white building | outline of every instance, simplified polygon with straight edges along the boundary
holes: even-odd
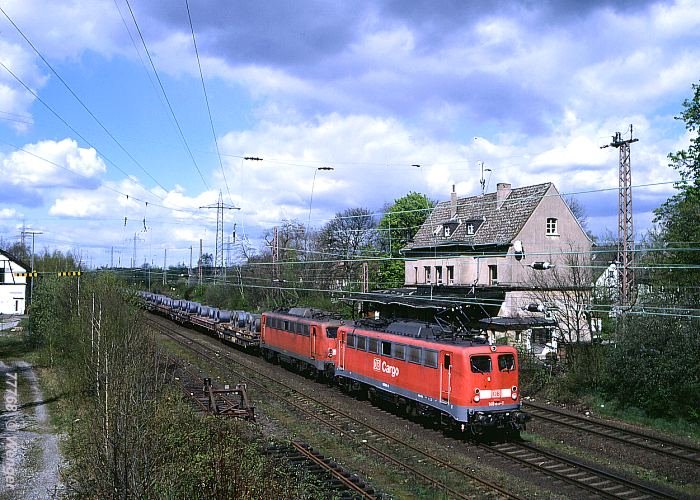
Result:
[[[25,273],[29,271],[28,266],[22,264],[15,258],[4,251],[0,250],[0,314],[11,315],[15,314],[20,315],[25,313],[25,301],[27,285],[26,276],[17,276],[16,273]]]

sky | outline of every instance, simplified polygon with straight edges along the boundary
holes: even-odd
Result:
[[[677,173],[668,166],[667,154],[688,147],[690,137],[678,115],[700,77],[700,2],[696,0],[662,1],[465,1],[402,0],[366,1],[60,0],[0,0],[0,238],[14,242],[22,230],[35,231],[35,248],[77,252],[90,266],[138,264],[188,263],[192,247],[196,262],[201,238],[205,252],[214,253],[216,209],[199,208],[217,204],[220,192],[227,207],[224,217],[226,240],[237,230],[231,258],[241,258],[241,244],[260,252],[270,229],[292,219],[317,229],[339,212],[358,206],[379,214],[385,205],[414,190],[438,201],[449,199],[453,184],[459,197],[479,194],[482,163],[489,193],[502,181],[516,187],[552,181],[563,196],[575,197],[587,212],[589,229],[598,236],[617,231],[618,149],[601,149],[617,131],[640,140],[631,146],[634,221],[638,240],[652,226],[653,210],[673,194]]]

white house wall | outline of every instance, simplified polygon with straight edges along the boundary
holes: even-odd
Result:
[[[14,273],[23,273],[28,271],[16,262],[12,261],[4,255],[0,253],[0,273],[3,277],[0,281],[0,314],[9,315],[25,313],[26,277],[19,276],[15,276]]]

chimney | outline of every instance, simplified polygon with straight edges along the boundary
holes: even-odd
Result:
[[[450,216],[450,220],[455,220],[457,215],[457,197],[455,189],[455,185],[453,183],[453,188],[451,194]]]
[[[511,183],[497,183],[497,204],[496,209],[500,209],[504,202],[507,198],[511,192]]]

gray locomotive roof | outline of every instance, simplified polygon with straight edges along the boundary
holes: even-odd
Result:
[[[451,219],[451,200],[438,203],[412,240],[401,252],[409,252],[414,249],[429,248],[437,246],[460,245],[470,246],[503,245],[510,243],[518,233],[552,185],[551,182],[518,188],[513,188],[501,207],[497,208],[497,192],[482,195],[456,199],[457,211],[456,220]],[[449,222],[459,222],[449,237],[445,237],[443,230],[436,234],[435,229]],[[473,235],[467,234],[467,223],[475,220],[477,228]]]

